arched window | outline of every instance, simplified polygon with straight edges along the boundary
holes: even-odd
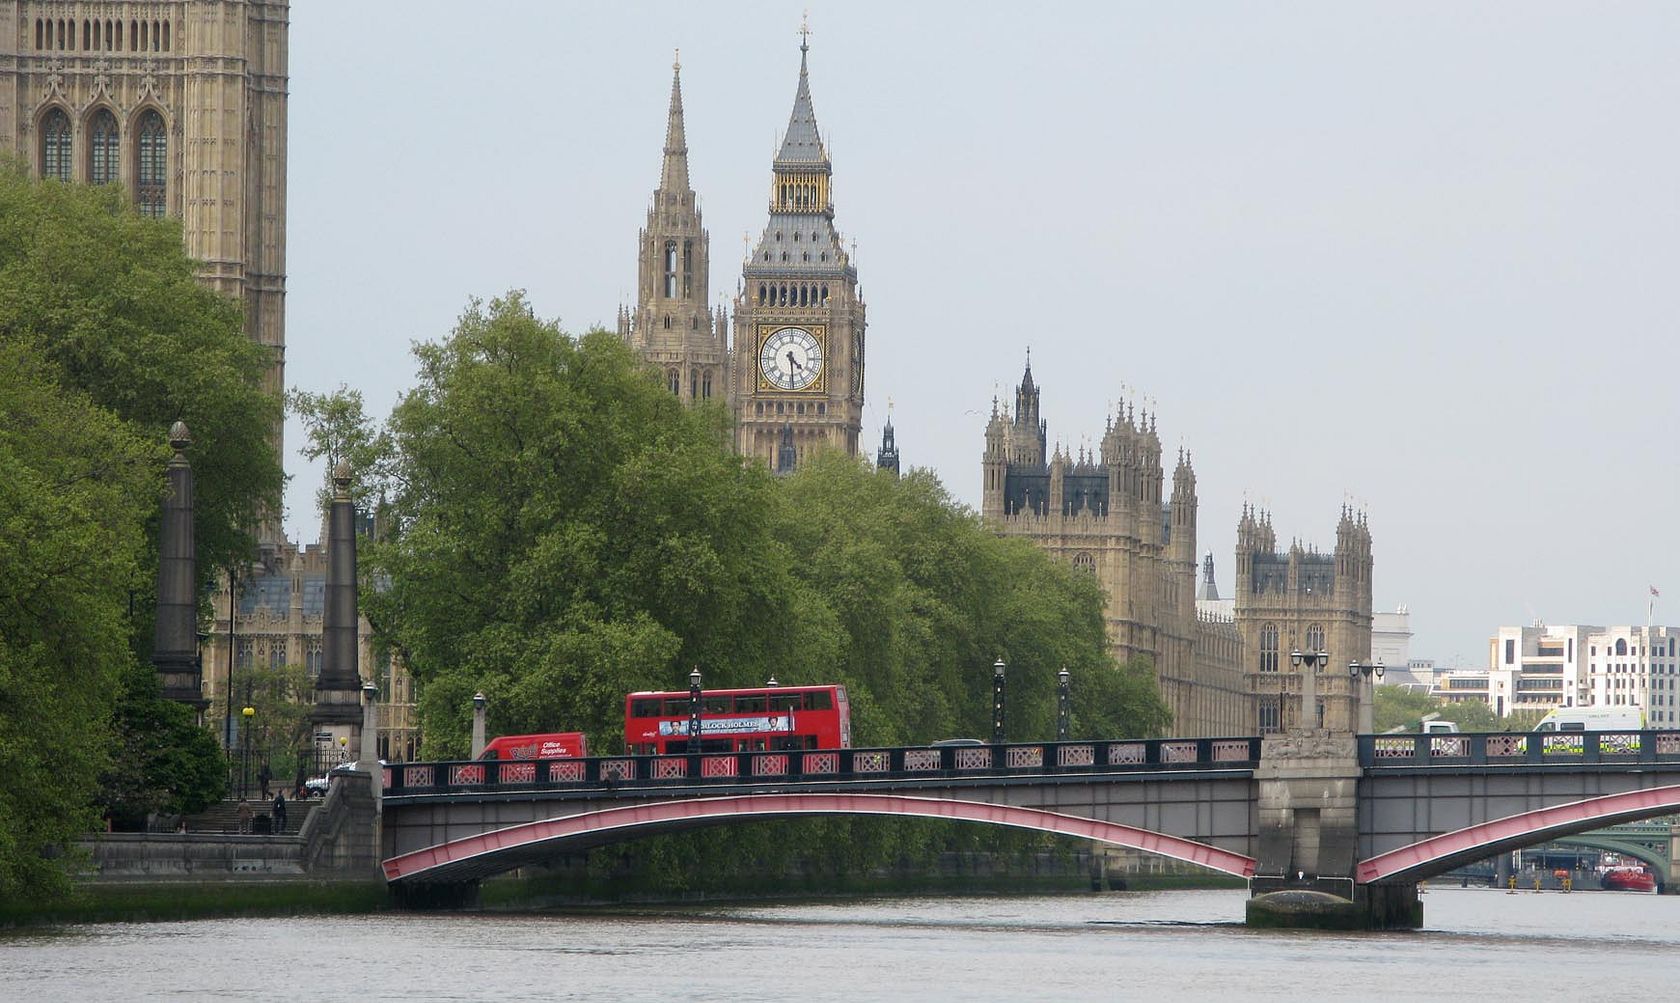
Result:
[[[119,165],[119,137],[117,124],[114,114],[107,108],[99,108],[89,121],[88,179],[91,184],[98,185],[112,183],[118,179]]]
[[[1307,630],[1306,641],[1308,651],[1317,652],[1325,651],[1325,638],[1323,626],[1317,624],[1311,624]]]
[[[1278,651],[1279,633],[1276,625],[1268,623],[1262,626],[1260,633],[1259,654],[1260,660],[1259,667],[1261,672],[1276,672],[1278,668]]]
[[[677,294],[677,246],[675,241],[668,241],[665,246],[664,267],[664,295],[668,298],[675,298]]]
[[[712,395],[712,372],[709,370],[704,373],[702,381],[702,399],[709,399]]]
[[[699,395],[699,375],[698,370],[691,370],[690,377],[690,400],[697,399]]]
[[[54,107],[42,117],[40,129],[40,161],[42,178],[70,181],[72,170],[72,132],[69,117],[63,109]]]
[[[668,390],[674,395],[680,395],[680,376],[678,370],[674,369],[668,370]]]
[[[162,28],[163,51],[172,51],[171,25],[169,21],[164,21]]]
[[[1082,552],[1075,555],[1073,562],[1073,566],[1078,570],[1085,571],[1094,574],[1096,570],[1094,558],[1089,552]]]
[[[683,272],[682,293],[684,298],[690,298],[692,294],[692,240],[684,240],[683,245],[683,253],[682,268]]]
[[[1625,656],[1627,653],[1627,644],[1625,639],[1618,639],[1615,648],[1615,654],[1619,656]]]
[[[758,296],[757,301],[759,305],[764,305],[766,301],[766,286],[761,282],[758,287]]]
[[[148,109],[141,114],[137,123],[136,190],[136,202],[139,212],[144,216],[161,217],[166,214],[167,133],[162,116],[154,109]]]
[[[131,19],[129,26],[129,43],[130,51],[138,51],[139,45],[139,21]]]

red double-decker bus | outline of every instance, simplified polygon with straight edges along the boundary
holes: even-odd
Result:
[[[768,686],[763,688],[706,690],[701,697],[700,753],[850,748],[851,736],[848,699],[843,685],[818,686]],[[696,752],[689,746],[690,698],[689,692],[632,692],[626,697],[625,738],[628,753],[635,755]]]

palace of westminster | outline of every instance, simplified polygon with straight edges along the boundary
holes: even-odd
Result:
[[[1269,514],[1244,507],[1238,529],[1234,598],[1221,601],[1214,590],[1211,554],[1198,583],[1196,479],[1189,454],[1179,453],[1169,483],[1154,416],[1128,408],[1109,416],[1096,450],[1051,450],[1029,361],[1011,404],[995,405],[984,429],[981,518],[1000,534],[1023,537],[1102,583],[1113,654],[1150,659],[1178,736],[1243,735],[1296,727],[1351,727],[1358,721],[1358,680],[1332,669],[1315,682],[1293,663],[1292,652],[1326,652],[1330,667],[1370,658],[1372,538],[1363,515],[1343,508],[1332,553],[1277,545]],[[176,216],[205,282],[243,300],[248,336],[274,350],[269,387],[283,388],[289,0],[0,0],[0,152],[18,156],[43,178],[124,186],[140,213]],[[709,239],[689,175],[679,67],[673,73],[659,181],[637,240],[637,302],[620,310],[617,330],[683,401],[719,400],[734,416],[736,450],[785,473],[820,449],[858,455],[866,386],[866,311],[854,266],[835,227],[829,154],[816,123],[803,40],[793,108],[772,171],[766,224],[742,271],[732,314],[709,308]],[[205,697],[219,702],[238,667],[321,664],[326,545],[292,545],[269,529],[259,559],[237,589],[221,586],[204,661]],[[417,753],[411,682],[400,665],[375,666],[370,628],[361,622],[359,667],[382,691],[380,754],[399,761]],[[890,418],[875,462],[895,476],[900,462]],[[1301,708],[1316,704],[1324,721],[1302,721]]]

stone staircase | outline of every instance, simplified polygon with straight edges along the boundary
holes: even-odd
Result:
[[[235,799],[223,799],[199,814],[183,817],[188,832],[234,834],[238,832],[238,811],[239,801]],[[276,835],[298,835],[311,812],[320,803],[318,799],[295,801],[288,799],[286,803],[286,823],[283,831],[270,831]],[[251,802],[253,825],[258,818],[269,819],[272,802],[264,802],[254,799]]]

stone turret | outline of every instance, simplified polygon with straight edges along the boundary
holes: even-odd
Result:
[[[888,471],[896,478],[900,475],[900,459],[894,436],[894,430],[889,412],[883,431],[882,445],[877,455],[877,469]]]
[[[198,585],[194,529],[194,484],[192,471],[185,454],[192,441],[186,423],[177,420],[169,431],[169,443],[175,451],[166,469],[166,488],[160,528],[156,607],[152,659],[164,698],[188,704],[202,715],[209,703],[204,697],[198,647]]]

